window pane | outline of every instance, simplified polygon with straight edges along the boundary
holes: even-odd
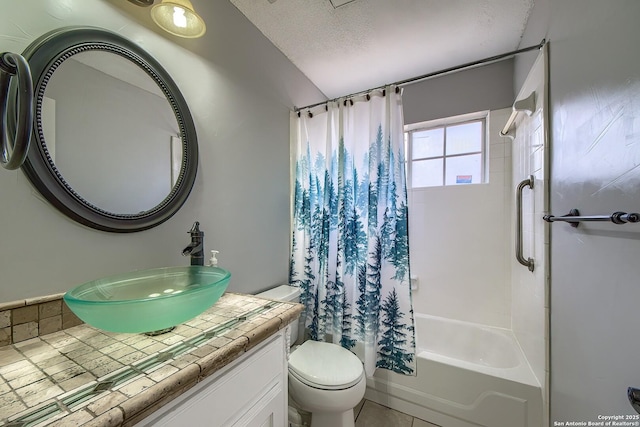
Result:
[[[482,183],[481,175],[482,167],[481,169],[482,154],[475,154],[464,156],[446,158],[446,185],[454,185],[476,183]]]
[[[435,129],[414,132],[412,135],[412,159],[416,159],[440,156],[443,156],[444,148],[444,128],[437,128]]]
[[[472,152],[478,152],[482,150],[482,122],[473,122],[469,123],[447,127],[447,155],[451,155]]]
[[[412,164],[412,182],[411,184],[413,188],[420,187],[439,186],[443,186],[443,158],[429,160],[415,161]]]

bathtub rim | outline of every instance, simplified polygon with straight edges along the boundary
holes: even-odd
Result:
[[[416,329],[416,358],[423,358],[447,365],[451,365],[462,369],[477,372],[531,386],[541,388],[541,384],[535,375],[515,335],[512,330],[505,328],[438,316],[422,313],[414,313],[414,321],[418,318],[426,318],[438,322],[445,322],[458,324],[473,329],[487,329],[493,333],[499,334],[508,339],[511,343],[518,359],[518,366],[507,368],[497,368],[467,361],[432,352],[428,350],[420,348],[420,339],[417,326]]]

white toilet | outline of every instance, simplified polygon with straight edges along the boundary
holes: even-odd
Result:
[[[353,353],[336,344],[308,340],[293,350],[289,358],[289,401],[298,407],[311,413],[311,427],[354,427],[353,409],[364,397],[366,382],[362,363]],[[286,302],[299,302],[300,289],[292,286],[282,285],[259,294],[257,296]],[[298,339],[298,323],[294,322],[291,329],[291,346]]]

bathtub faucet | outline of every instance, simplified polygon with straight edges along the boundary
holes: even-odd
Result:
[[[199,222],[196,221],[189,232],[191,236],[191,243],[187,247],[183,249],[182,254],[184,256],[190,256],[190,265],[203,266],[204,264],[204,234],[199,228]]]

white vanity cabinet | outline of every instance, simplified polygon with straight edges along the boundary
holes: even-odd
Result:
[[[198,427],[248,426],[253,427],[282,427],[286,425],[287,417],[287,374],[284,332],[281,330],[239,358],[202,381],[138,424],[142,426],[156,426],[179,427],[189,426]]]

